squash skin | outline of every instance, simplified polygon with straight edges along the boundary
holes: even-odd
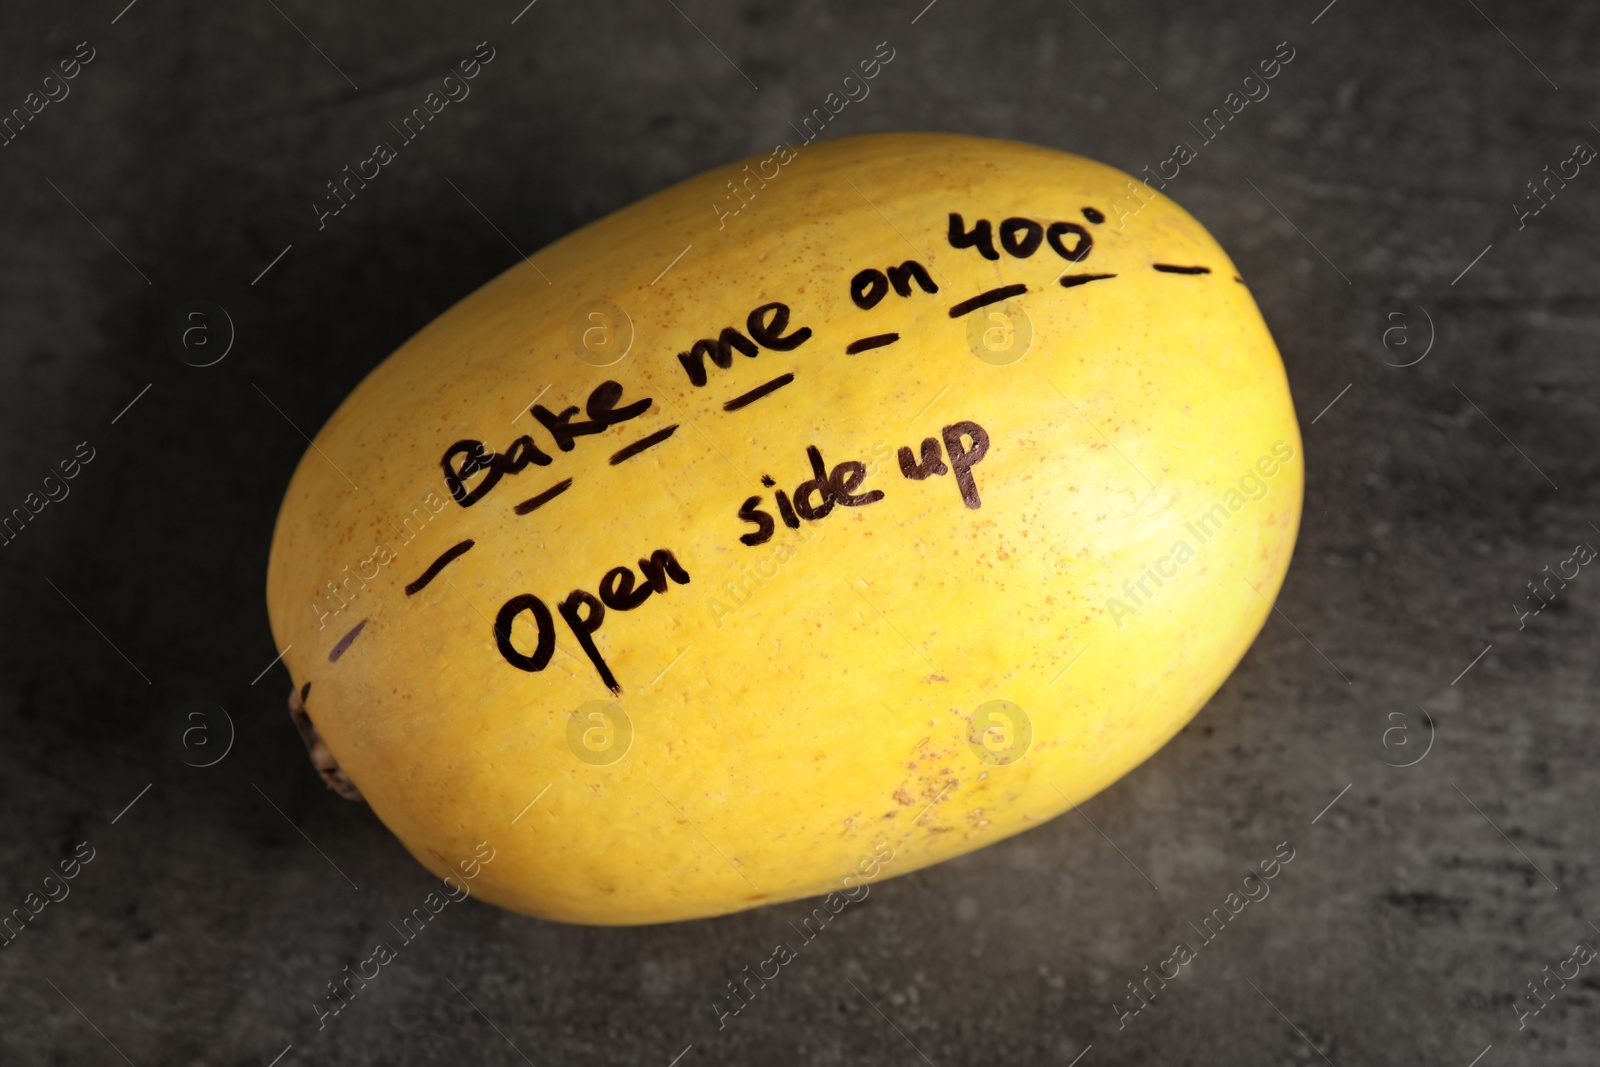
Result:
[[[448,876],[486,840],[496,852],[470,885],[486,901],[551,920],[608,925],[684,920],[840,890],[865,878],[901,875],[1027,830],[1097,793],[1148,757],[1188,722],[1239,662],[1270,611],[1295,545],[1303,486],[1300,438],[1282,362],[1252,297],[1219,245],[1177,204],[1144,186],[1139,211],[1122,172],[1082,158],[1011,142],[937,134],[884,134],[808,145],[720,228],[715,208],[764,156],[695,176],[558,240],[457,303],[374,370],[331,417],[296,470],[277,519],[266,584],[274,636],[322,739],[381,819],[429,871]],[[812,477],[807,445],[831,468],[851,459],[870,466],[853,492],[885,494],[747,546],[739,507],[752,495],[776,519],[775,495]],[[688,572],[631,611],[610,610],[592,640],[622,691],[610,694],[557,604],[663,548]],[[1069,221],[1092,233],[1093,248],[1077,263],[1042,246],[1026,258],[950,246],[948,215]],[[693,385],[677,354],[775,300],[813,334],[799,347],[707,365],[707,385]],[[1018,282],[1033,343],[1023,359],[1002,365],[976,357],[958,301]],[[462,438],[502,451],[526,432],[553,461],[508,474],[468,508],[451,500],[440,458]],[[966,505],[953,474],[904,478],[896,453],[965,421],[984,428],[989,449],[970,471],[981,506]],[[527,410],[536,394],[555,412],[584,402],[607,379],[622,384],[620,405],[651,397],[648,412],[560,449]],[[540,672],[513,667],[496,642],[496,613],[519,594],[537,594],[553,614],[554,655]],[[626,312],[634,333],[626,358],[605,367],[575,357],[567,336],[574,315],[601,306]],[[568,720],[593,702],[621,704],[633,731],[627,754],[609,764],[577,757]],[[889,293],[869,311],[851,301],[851,277],[911,260],[927,265],[939,292]],[[994,754],[973,714],[996,699],[1021,707],[1033,739],[1020,759]],[[403,591],[444,551],[469,538],[475,544],[413,595]],[[795,381],[733,412],[727,401],[785,372]],[[524,516],[512,506],[568,477],[573,488]],[[671,424],[672,437],[613,466],[621,447]],[[849,341],[897,331],[894,344],[846,356]],[[514,649],[536,648],[526,612],[510,626]],[[1208,275],[1156,271],[1156,264],[1209,266]],[[1116,275],[1067,288],[1059,274]]]

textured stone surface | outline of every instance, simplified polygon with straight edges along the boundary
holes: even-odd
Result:
[[[1520,1029],[1514,999],[1595,933],[1595,633],[1600,581],[1587,569],[1520,630],[1526,583],[1594,539],[1599,175],[1588,167],[1520,230],[1512,203],[1594,129],[1600,12],[1576,5],[1239,4],[974,3],[898,4],[534,4],[425,5],[206,4],[110,1],[67,13],[15,4],[0,13],[0,107],[16,107],[85,38],[97,55],[1,154],[0,508],[16,507],[83,440],[95,458],[0,556],[6,639],[0,643],[0,907],[17,907],[82,840],[96,856],[0,955],[0,1063],[117,1063],[228,1064],[324,1063],[590,1063],[703,1063],[1069,1063],[1115,1063],[1446,1062],[1588,1064],[1597,1031],[1593,965]],[[827,134],[935,128],[1035,141],[1139,171],[1187,140],[1200,148],[1168,191],[1208,226],[1242,268],[1283,351],[1305,431],[1309,482],[1301,541],[1277,613],[1237,672],[1197,720],[1146,765],[1072,815],[988,850],[872,889],[720,1030],[712,1007],[728,980],[793,936],[800,903],[667,928],[581,930],[455,904],[320,1033],[312,1003],[433,885],[368,812],[325,791],[284,712],[285,678],[266,629],[262,577],[276,503],[305,440],[362,375],[416,329],[527,251],[681,177],[773,145],[885,39],[897,58]],[[472,88],[319,233],[311,202],[484,38],[499,51]],[[1115,1004],[1284,840],[1296,858],[1149,1006],[1119,1029]],[[182,365],[166,349],[168,317],[194,298],[224,304],[238,329],[229,358],[205,370]],[[192,698],[224,705],[238,731],[227,758],[204,770],[181,763],[169,726]],[[1296,57],[1212,144],[1192,128],[1286,38]],[[1428,757],[1402,770],[1424,741],[1423,707],[1437,726]],[[1385,350],[1383,330],[1400,323],[1412,344]]]

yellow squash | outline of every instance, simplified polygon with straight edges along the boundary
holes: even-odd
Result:
[[[296,470],[277,522],[267,585],[273,632],[322,740],[386,825],[435,874],[452,874],[486,841],[495,851],[471,887],[494,904],[561,921],[617,925],[685,919],[837,890],[942,861],[1044,822],[1123,776],[1181,728],[1228,676],[1265,620],[1291,558],[1302,498],[1300,440],[1281,361],[1250,293],[1223,251],[1194,219],[1150,187],[1083,158],[1021,144],[947,135],[897,133],[789,148],[692,178],[561,239],[463,299],[375,369],[332,416]]]

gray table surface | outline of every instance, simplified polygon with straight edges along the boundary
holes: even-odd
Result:
[[[95,858],[0,954],[0,1063],[114,1064],[749,1063],[1114,1064],[1593,1063],[1600,968],[1549,986],[1537,1015],[1527,992],[1597,935],[1594,687],[1600,582],[1585,569],[1543,613],[1518,623],[1527,583],[1600,534],[1595,495],[1598,175],[1589,167],[1519,225],[1529,183],[1599,138],[1600,7],[1533,2],[1049,3],[588,3],[344,4],[100,1],[0,10],[0,108],[17,107],[85,39],[95,56],[0,154],[0,506],[9,510],[85,440],[95,459],[0,555],[5,620],[0,650],[0,908],[16,907],[80,841]],[[1136,171],[1155,164],[1284,40],[1296,58],[1167,190],[1219,238],[1247,279],[1282,350],[1306,440],[1306,514],[1279,611],[1208,708],[1156,756],[1082,809],[1000,845],[877,887],[722,1028],[712,1008],[729,979],[768,956],[803,904],[639,930],[578,928],[524,919],[475,902],[454,909],[321,1032],[311,1003],[434,883],[369,813],[324,791],[282,711],[287,681],[274,656],[263,600],[265,558],[277,504],[305,440],[364,373],[417,329],[528,251],[685,176],[769,148],[883,40],[897,57],[827,136],[915,128],[1035,141]],[[326,181],[483,39],[498,51],[471,92],[321,232],[311,207]],[[1153,1003],[1120,1025],[1115,1003],[1283,840],[1296,859]],[[180,364],[166,342],[170,316],[194,299],[225,306],[238,335],[226,360],[202,370]],[[225,706],[237,731],[227,759],[208,769],[182,763],[170,726],[191,699]]]

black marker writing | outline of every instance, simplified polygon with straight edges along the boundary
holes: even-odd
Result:
[[[609,461],[610,465],[617,465],[650,448],[665,441],[673,435],[678,428],[678,424],[672,424],[624,447],[612,455]]]
[[[1002,246],[1007,253],[1018,258],[1028,258],[1039,248],[1044,234],[1043,227],[1038,223],[1030,219],[1018,218],[1008,218],[1002,222],[999,233]]]
[[[781,489],[774,493],[778,509],[785,526],[798,530],[802,519],[814,522],[826,517],[835,506],[859,507],[874,503],[885,497],[882,490],[858,491],[867,475],[867,464],[853,460],[840,463],[829,470],[818,447],[809,445],[806,450],[813,477],[795,487],[792,503]],[[761,496],[751,496],[741,505],[737,517],[756,526],[756,530],[740,535],[741,542],[749,546],[756,546],[770,540],[776,528],[771,516],[759,508]],[[765,475],[762,480],[765,486],[772,487],[777,483]]]
[[[970,231],[966,230],[961,214],[952,212],[949,216],[948,243],[955,249],[976,248],[982,257],[991,260],[998,260],[999,256],[993,245],[991,223],[987,220],[979,220]]]
[[[649,397],[620,408],[615,407],[623,391],[622,384],[609,380],[600,384],[590,395],[584,407],[588,420],[571,421],[579,410],[576,406],[569,406],[558,415],[536,403],[530,410],[552,435],[561,451],[572,452],[577,437],[600,433],[611,426],[633,419],[645,413],[653,403]]]
[[[439,556],[417,579],[405,586],[404,591],[407,596],[413,595],[425,587],[450,563],[473,547],[475,543],[471,538],[456,544]]]
[[[582,589],[574,589],[559,603],[557,611],[596,670],[602,682],[615,695],[622,689],[593,638],[605,621],[607,610],[626,612],[636,609],[656,593],[666,593],[670,581],[681,585],[688,584],[691,578],[670,550],[658,549],[648,558],[638,560],[639,576],[626,566],[611,568],[600,580],[598,597]],[[556,639],[554,618],[547,604],[540,597],[525,593],[512,597],[503,604],[495,620],[494,635],[499,652],[509,665],[534,674],[545,669],[554,653]],[[532,653],[523,652],[512,640],[512,626],[523,613],[529,614],[538,636]]]
[[[521,594],[506,601],[497,615],[494,631],[498,649],[507,662],[518,669],[530,672],[541,672],[548,664],[554,652],[555,642],[553,620],[548,608],[540,598],[532,594]],[[522,653],[511,641],[511,629],[517,617],[525,612],[531,612],[538,636],[536,647],[531,654]]]
[[[912,259],[898,265],[889,267],[887,274],[874,268],[867,268],[857,273],[852,279],[850,285],[850,295],[856,306],[864,310],[869,310],[877,305],[886,295],[891,286],[900,297],[909,297],[911,293],[910,282],[915,280],[924,293],[938,293],[938,287],[922,264]]]
[[[686,351],[677,355],[693,386],[702,387],[708,384],[707,359],[719,368],[728,369],[732,367],[732,353],[735,349],[750,359],[756,357],[762,348],[774,351],[789,351],[798,347],[811,337],[813,331],[807,326],[786,334],[790,316],[790,307],[780,302],[772,302],[758,307],[750,312],[746,321],[747,336],[731,326],[723,329],[716,339],[699,339]]]
[[[772,516],[758,509],[763,497],[755,495],[746,499],[738,511],[738,519],[756,525],[756,530],[740,535],[740,541],[747,546],[754,546],[768,542],[776,529]],[[771,484],[770,479],[765,479],[766,483]]]
[[[1069,288],[1084,284],[1092,281],[1103,280],[1116,277],[1118,275],[1111,273],[1105,274],[1074,274],[1063,275],[1059,280],[1062,287]]]
[[[901,472],[904,478],[920,481],[935,475],[943,475],[948,473],[948,468],[942,461],[939,440],[930,437],[923,440],[920,447],[920,461],[914,457],[910,447],[901,447],[897,456]]]
[[[944,427],[941,432],[944,448],[949,457],[949,469],[940,458],[940,441],[930,437],[921,442],[919,459],[909,447],[900,447],[897,457],[902,475],[908,479],[921,480],[953,470],[964,504],[971,509],[981,508],[981,499],[971,469],[987,455],[990,441],[987,432],[975,422],[962,421]],[[971,440],[970,448],[963,444],[963,438]]]
[[[573,478],[567,478],[555,484],[549,488],[514,506],[513,510],[518,516],[528,514],[544,505],[570,488],[573,483]]]
[[[888,333],[861,338],[848,344],[845,351],[847,355],[853,355],[895,343],[900,339],[899,333],[895,332]]]
[[[1070,262],[1078,262],[1087,257],[1093,246],[1093,240],[1088,231],[1075,223],[1055,222],[1050,225],[1046,231],[1046,238],[1052,249],[1059,255]],[[1075,240],[1073,246],[1070,250],[1062,243],[1062,236],[1071,234]]]
[[[949,317],[957,318],[988,305],[1004,301],[1014,296],[1021,295],[1027,292],[1026,284],[1016,283],[986,291],[952,306],[949,310]]]
[[[794,381],[795,375],[791,373],[785,373],[726,402],[723,406],[725,411],[733,411],[738,410],[787,385]]]
[[[553,458],[537,446],[530,435],[522,435],[513,441],[504,453],[488,452],[483,442],[471,439],[458,440],[446,450],[440,462],[451,497],[462,507],[472,506],[492,489],[505,474],[518,474],[529,465],[550,466]],[[571,452],[578,437],[597,434],[611,427],[643,415],[653,404],[652,398],[645,398],[618,408],[624,387],[620,383],[608,380],[595,387],[588,397],[584,411],[588,419],[573,421],[580,409],[573,405],[558,414],[537,403],[529,410],[550,433],[560,451]],[[469,490],[468,481],[480,472],[485,475]]]
[[[1025,259],[1031,257],[1040,247],[1042,238],[1059,256],[1070,262],[1079,262],[1088,256],[1093,247],[1093,239],[1088,230],[1076,223],[1060,221],[1053,222],[1047,227],[1032,219],[1013,217],[1002,221],[999,228],[1000,245],[1009,256]],[[952,248],[975,248],[984,259],[999,260],[999,255],[994,244],[992,223],[985,219],[978,219],[968,231],[960,214],[952,212],[949,216],[948,241]],[[1085,209],[1085,217],[1092,222],[1103,221],[1103,214],[1098,220]],[[1071,247],[1064,241],[1065,237],[1071,237]]]
[[[328,654],[328,662],[335,663],[342,657],[367,624],[368,619],[364,619],[359,622],[337,642]]]

